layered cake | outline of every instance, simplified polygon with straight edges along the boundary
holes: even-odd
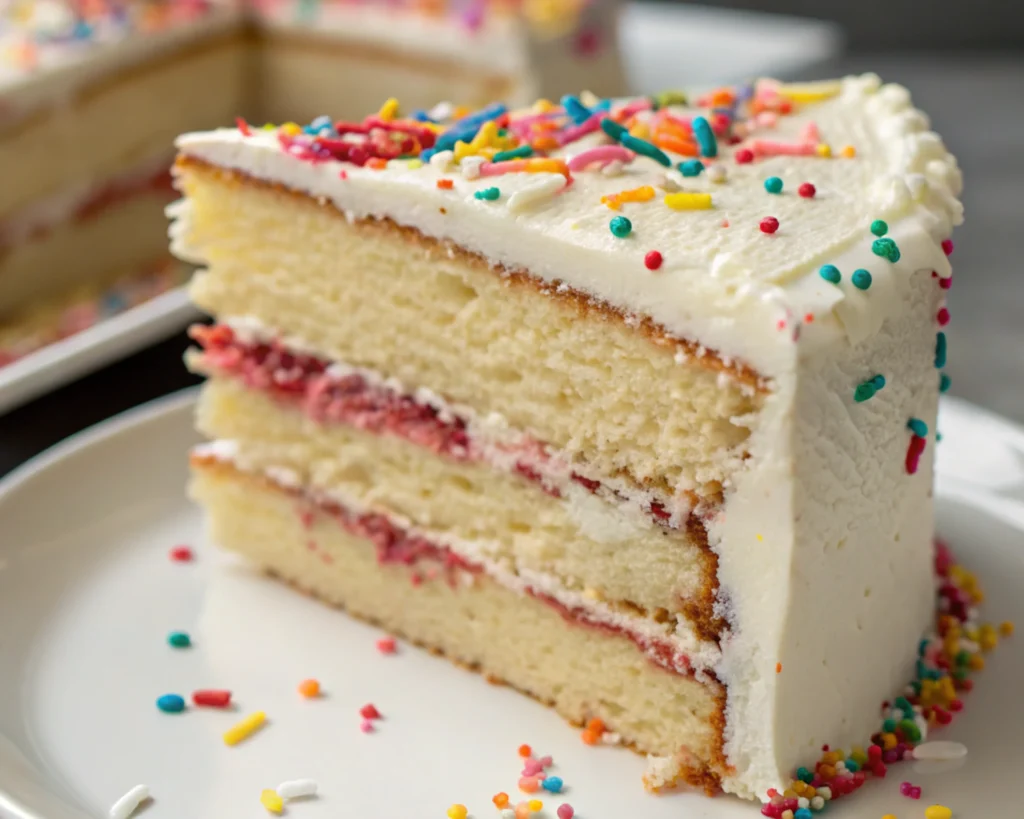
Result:
[[[573,96],[512,111],[497,103],[445,121],[392,110],[353,122],[321,118],[317,127],[229,128],[182,136],[174,173],[182,195],[171,230],[175,253],[204,267],[192,282],[192,297],[217,323],[197,330],[190,366],[209,377],[200,400],[197,425],[212,441],[194,452],[192,495],[206,508],[213,540],[298,588],[533,696],[577,724],[597,718],[623,742],[652,757],[649,785],[679,783],[764,799],[829,744],[846,748],[876,732],[880,704],[902,692],[934,615],[932,472],[951,230],[961,219],[958,166],[904,90],[870,75],[801,86],[763,81],[688,98],[680,92],[627,100]]]
[[[621,93],[621,74],[615,46],[615,4],[610,0],[554,0],[522,6],[479,0],[464,7],[438,3],[161,0],[14,0],[0,4],[0,281],[0,361],[15,359],[51,336],[80,327],[83,297],[100,317],[137,275],[173,286],[184,277],[167,254],[164,207],[175,198],[168,173],[174,137],[183,131],[214,127],[242,115],[254,121],[307,120],[327,108],[339,116],[359,115],[387,89],[402,88],[408,104],[427,106],[443,96],[462,104],[479,105],[493,98],[525,101],[574,89],[589,75],[598,93]],[[40,330],[38,316],[58,317]]]

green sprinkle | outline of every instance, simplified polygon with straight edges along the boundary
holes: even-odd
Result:
[[[947,346],[946,337],[944,332],[938,332],[936,336],[936,344],[934,365],[937,369],[941,369],[946,365],[947,351]]]
[[[966,666],[970,662],[971,654],[965,650],[960,650],[955,656],[955,662],[957,666]]]
[[[688,101],[688,97],[685,93],[678,91],[666,91],[654,95],[651,99],[655,109],[661,108],[673,105],[686,105]]]
[[[168,644],[176,648],[187,648],[191,646],[190,636],[184,632],[172,632],[168,635],[167,640]]]
[[[623,147],[654,160],[660,164],[667,167],[671,167],[671,161],[667,155],[652,143],[631,135],[626,131],[618,138]]]
[[[936,442],[941,442],[943,438],[943,437],[941,433],[942,432],[936,431]]]
[[[877,237],[883,237],[888,231],[888,224],[884,221],[879,219],[872,222],[870,228],[870,232]]]
[[[921,737],[921,733],[919,728],[914,720],[909,718],[900,721],[897,727],[902,732],[905,737],[913,742],[917,742]]]
[[[919,419],[915,418],[910,418],[907,423],[907,427],[917,436],[923,438],[927,437],[928,433],[928,427],[926,423]]]
[[[872,398],[876,394],[876,389],[871,381],[865,381],[855,387],[854,398],[855,402],[862,403]]]
[[[629,236],[632,230],[632,225],[630,220],[623,216],[616,216],[610,220],[609,226],[612,234],[619,238],[625,238]]]
[[[773,176],[768,178],[764,182],[764,187],[767,192],[771,194],[779,194],[783,189],[783,181],[778,177]]]
[[[691,159],[682,162],[679,164],[678,169],[684,177],[697,177],[704,169],[704,164],[699,160],[695,159]]]
[[[824,264],[819,270],[819,274],[824,280],[837,285],[841,280],[841,274],[839,270],[835,265],[829,264]]]
[[[526,158],[532,156],[534,152],[533,148],[529,144],[525,144],[513,149],[499,152],[495,154],[491,161],[495,163],[510,160],[521,158]]]
[[[882,726],[882,731],[885,733],[890,733],[894,732],[897,726],[896,720],[890,718],[884,720]]]
[[[814,773],[809,770],[805,767],[798,767],[796,774],[796,778],[806,783],[812,782],[814,778]]]
[[[913,708],[907,699],[903,695],[895,698],[893,705],[901,711],[905,717],[912,717],[914,714]]]
[[[880,390],[886,386],[886,380],[884,375],[878,374],[871,379],[871,382],[874,386],[876,390]]]
[[[626,128],[608,117],[600,120],[600,126],[605,133],[613,139],[619,142],[624,135],[628,136],[628,132]]]
[[[844,761],[847,769],[850,773],[855,773],[860,770],[860,767],[856,760],[850,758]]]
[[[474,193],[474,197],[479,200],[494,201],[500,197],[500,190],[494,186],[479,190]]]
[[[901,256],[900,252],[895,242],[890,238],[878,238],[872,244],[872,252],[876,255],[886,259],[892,263],[898,262]]]
[[[947,392],[950,388],[951,384],[951,380],[949,376],[944,373],[940,373],[939,389],[941,393]]]
[[[870,272],[864,269],[858,269],[853,272],[851,279],[852,282],[855,287],[861,290],[868,290],[872,283],[872,277]]]

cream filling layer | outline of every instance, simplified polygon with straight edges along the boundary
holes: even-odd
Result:
[[[493,560],[489,554],[497,549],[489,544],[453,538],[449,535],[418,527],[403,517],[389,511],[384,517],[412,536],[417,536],[446,549],[481,570],[501,585],[522,595],[537,594],[549,597],[568,610],[582,613],[588,622],[627,633],[639,645],[668,644],[672,650],[670,670],[683,674],[693,674],[700,680],[718,664],[722,655],[717,645],[699,638],[683,617],[663,623],[619,611],[607,602],[593,599],[585,594],[566,588],[556,576],[522,568],[514,570]],[[198,457],[216,459],[244,473],[261,477],[284,489],[300,493],[311,502],[338,505],[358,515],[381,514],[380,510],[366,508],[358,501],[339,492],[324,492],[304,486],[298,475],[286,468],[255,469],[247,463],[244,448],[232,441],[219,440],[200,445],[193,451]],[[665,666],[665,658],[649,647],[643,650],[657,664]]]

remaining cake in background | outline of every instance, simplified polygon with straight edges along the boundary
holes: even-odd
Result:
[[[578,723],[595,717],[654,761],[650,785],[679,781],[754,798],[780,787],[826,743],[847,748],[877,730],[879,707],[912,679],[920,639],[933,622],[932,442],[945,348],[943,299],[951,277],[948,237],[961,218],[958,166],[903,89],[869,76],[799,86],[763,81],[686,100],[682,94],[619,100],[568,97],[512,112],[497,103],[443,124],[401,117],[268,130],[240,127],[182,136],[174,174],[185,199],[176,209],[172,245],[180,257],[207,266],[193,281],[192,296],[218,323],[198,329],[191,367],[210,376],[200,399],[197,424],[214,442],[193,454],[193,495],[207,510],[214,540],[300,588],[530,693]]]
[[[13,360],[76,323],[61,322],[39,331],[39,315],[64,316],[85,289],[93,300],[127,278],[176,265],[167,254],[164,209],[174,198],[168,174],[174,137],[183,131],[213,127],[241,115],[256,121],[306,119],[329,107],[337,116],[358,115],[386,89],[401,88],[409,103],[427,105],[442,97],[474,106],[496,97],[525,101],[539,94],[560,94],[592,75],[596,92],[621,93],[621,74],[615,41],[614,0],[566,1],[518,6],[480,0],[461,10],[443,3],[241,2],[102,0],[12,0],[0,8],[0,281],[0,361]],[[167,282],[182,278],[171,269]]]

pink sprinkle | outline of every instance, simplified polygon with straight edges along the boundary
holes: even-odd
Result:
[[[920,457],[924,451],[926,443],[926,439],[915,435],[911,437],[906,456],[905,466],[908,474],[915,474],[918,469]]]
[[[777,123],[777,116],[774,112],[762,112],[756,116],[756,122],[758,126],[766,128],[774,128]]]
[[[544,768],[548,768],[553,764],[553,760],[550,755],[542,757],[539,761],[540,765]]]
[[[593,115],[583,122],[565,130],[556,135],[556,140],[559,146],[565,146],[574,142],[589,134],[597,132],[600,128],[600,122],[607,116],[603,111]]]
[[[533,793],[537,791],[539,787],[539,782],[538,778],[530,776],[522,776],[518,782],[518,786],[521,791],[528,793]]]
[[[312,527],[314,520],[314,512],[308,508],[300,512],[300,520],[303,527],[307,529]]]
[[[941,242],[941,246],[945,255],[949,256],[953,253],[954,247],[954,242],[950,239],[946,239]]]
[[[602,168],[614,161],[619,161],[625,163],[631,162],[635,155],[631,151],[615,144],[614,146],[600,146],[588,149],[572,157],[567,163],[570,171],[581,171],[592,165],[597,165]]]
[[[616,114],[620,119],[628,118],[643,110],[648,110],[653,106],[649,98],[639,98],[619,108]]]
[[[558,819],[573,819],[575,812],[572,806],[567,803],[563,803],[558,808],[556,812]]]
[[[809,121],[804,127],[801,132],[801,140],[804,142],[816,143],[820,142],[820,133],[817,124],[813,121]]]
[[[364,720],[360,726],[360,730],[364,733],[371,733],[375,730],[372,724],[369,720]]]
[[[532,759],[527,759],[525,762],[524,768],[522,772],[522,777],[530,777],[543,772],[544,766],[538,760]]]
[[[394,654],[396,651],[396,642],[394,638],[390,637],[380,638],[376,643],[376,647],[379,652],[383,654]]]
[[[517,804],[514,810],[515,819],[529,819],[531,815],[531,811],[527,802],[523,801]]]
[[[193,552],[188,546],[180,545],[171,549],[169,553],[171,560],[178,562],[190,562],[193,558]]]
[[[381,715],[373,704],[366,704],[360,710],[360,714],[365,720],[380,719]]]
[[[339,173],[339,178],[342,180],[346,180],[348,179],[348,175],[346,170],[341,170]]]
[[[789,143],[760,140],[755,140],[750,143],[750,148],[755,156],[812,156],[816,154],[816,146],[811,143]]]

